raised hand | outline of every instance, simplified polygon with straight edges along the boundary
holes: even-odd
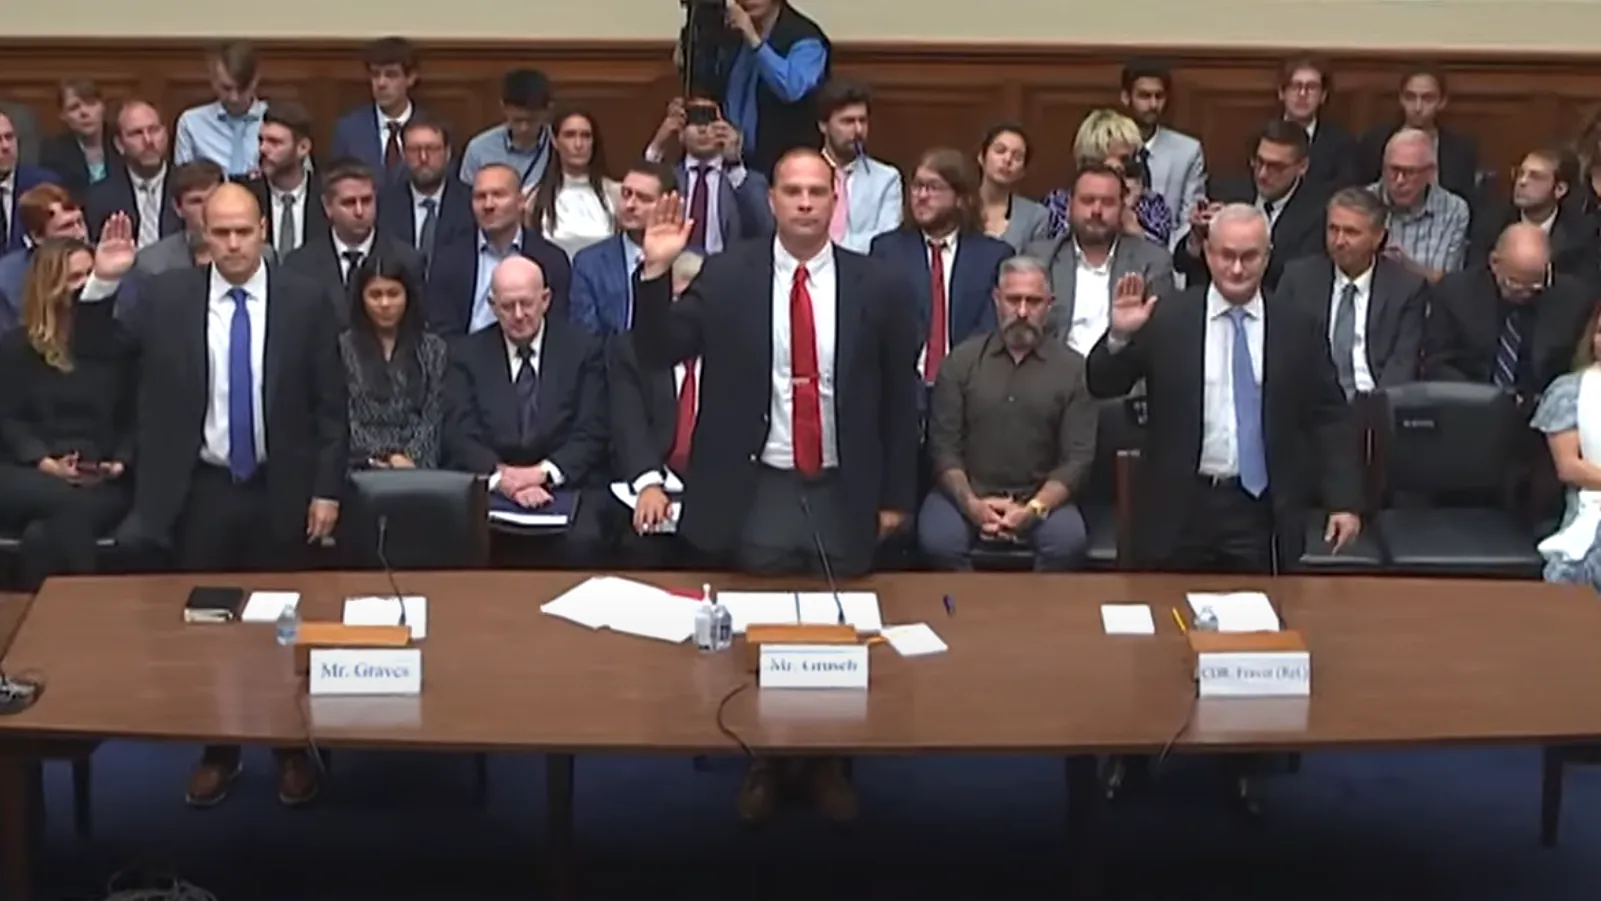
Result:
[[[1127,273],[1116,282],[1110,312],[1110,332],[1117,337],[1126,338],[1144,326],[1151,316],[1158,299],[1156,295],[1147,295],[1143,277],[1137,273]]]
[[[664,275],[678,256],[686,247],[694,225],[693,220],[685,218],[682,198],[674,191],[661,197],[647,215],[641,241],[643,277],[648,279]]]
[[[123,278],[133,265],[137,250],[131,218],[125,212],[115,212],[108,218],[102,228],[101,235],[94,254],[94,275],[101,280],[114,282]]]

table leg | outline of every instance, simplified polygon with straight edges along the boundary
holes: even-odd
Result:
[[[546,884],[551,897],[558,899],[576,898],[574,887],[574,772],[575,762],[572,754],[548,754],[546,758],[547,827],[546,868]]]
[[[1100,826],[1106,798],[1099,774],[1098,759],[1092,755],[1076,755],[1065,758],[1065,772],[1067,791],[1067,832],[1070,897],[1076,901],[1100,901],[1101,883],[1099,843]]]
[[[0,754],[0,867],[4,872],[3,879],[4,895],[7,901],[32,901],[32,864],[30,844],[32,795],[30,780],[33,761],[13,752]]]

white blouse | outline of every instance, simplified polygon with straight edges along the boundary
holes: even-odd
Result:
[[[610,237],[616,233],[616,210],[620,204],[620,184],[609,179],[603,180],[605,199],[596,194],[587,178],[566,176],[554,199],[555,225],[552,229],[547,222],[540,222],[545,238],[563,249],[570,258],[584,248]]]

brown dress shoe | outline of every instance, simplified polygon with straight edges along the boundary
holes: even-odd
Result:
[[[818,758],[808,761],[807,774],[812,801],[825,816],[837,823],[848,823],[856,818],[859,811],[857,798],[853,787],[845,776],[844,763],[840,758]]]
[[[242,761],[239,747],[209,746],[203,752],[202,759],[193,772],[188,784],[185,797],[186,803],[192,807],[203,808],[214,806],[226,798],[229,788],[242,770]]]
[[[278,798],[282,804],[292,807],[308,804],[317,797],[320,787],[320,774],[317,762],[303,749],[278,752]]]
[[[740,818],[746,825],[759,825],[771,819],[777,810],[780,789],[778,768],[775,762],[760,757],[750,760],[737,800],[737,810]]]

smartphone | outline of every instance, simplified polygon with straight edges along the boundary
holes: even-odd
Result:
[[[716,104],[692,104],[685,108],[686,124],[703,126],[712,124],[720,120],[720,111]]]

